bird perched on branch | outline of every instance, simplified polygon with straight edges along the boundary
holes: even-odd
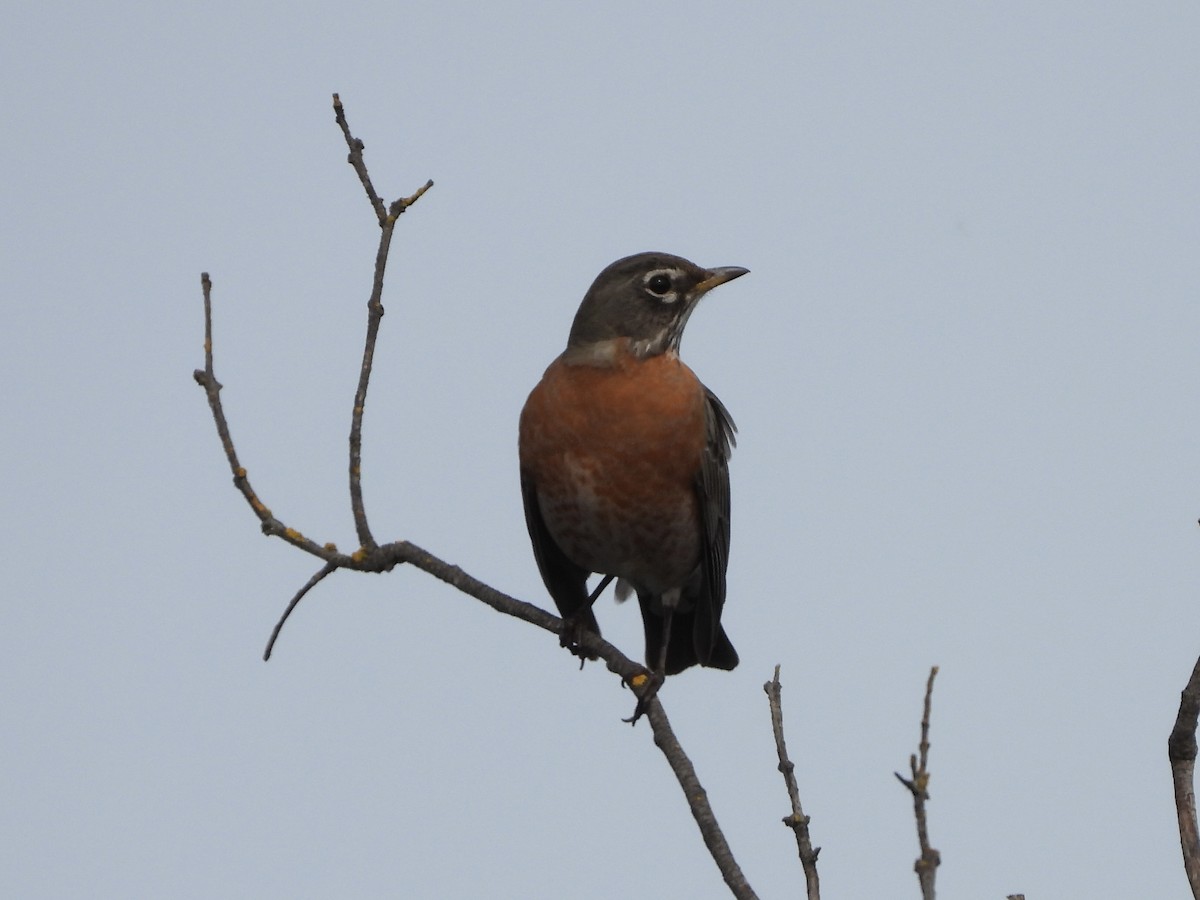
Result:
[[[565,351],[551,364],[525,404],[519,426],[520,471],[526,521],[541,575],[564,620],[562,641],[580,656],[586,656],[577,643],[583,631],[600,632],[591,606],[614,577],[618,601],[636,590],[644,625],[647,665],[660,678],[697,664],[731,671],[739,659],[721,624],[730,536],[729,459],[736,429],[727,409],[679,358],[680,337],[691,314],[705,293],[748,272],[740,266],[706,269],[680,257],[662,253],[641,253],[616,261],[599,273],[577,311]],[[593,572],[604,576],[591,594],[586,581]]]

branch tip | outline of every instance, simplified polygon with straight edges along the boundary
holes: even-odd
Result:
[[[920,853],[914,864],[914,870],[917,874],[924,900],[934,900],[936,871],[940,863],[940,853],[931,846],[928,836],[926,802],[929,798],[927,788],[929,782],[928,759],[932,692],[935,678],[939,670],[937,666],[933,666],[927,679],[920,725],[920,742],[918,746],[918,753],[910,755],[911,780],[904,777],[898,772],[894,773],[897,778],[912,794]]]
[[[781,666],[776,664],[773,679],[764,684],[763,688],[768,698],[772,727],[778,758],[778,770],[782,773],[792,810],[790,815],[783,817],[782,823],[794,831],[798,854],[806,880],[806,895],[809,900],[820,900],[819,876],[816,864],[818,850],[813,849],[809,829],[810,817],[803,812],[795,770],[795,766],[788,756],[783,726],[780,673]]]

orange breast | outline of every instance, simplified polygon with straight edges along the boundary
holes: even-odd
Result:
[[[525,405],[520,422],[520,454],[522,470],[533,480],[544,520],[555,541],[573,561],[589,570],[625,578],[638,588],[656,593],[683,586],[699,565],[701,543],[695,485],[706,442],[705,392],[697,377],[672,353],[638,360],[625,351],[604,364],[567,362],[562,356],[551,365]]]

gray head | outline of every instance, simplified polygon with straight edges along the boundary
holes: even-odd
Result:
[[[683,258],[665,253],[647,252],[623,258],[606,267],[597,277],[585,296],[574,319],[567,348],[578,348],[618,338],[629,338],[634,354],[645,357],[678,350],[684,326],[701,297],[711,289],[749,272],[741,267],[702,268]]]

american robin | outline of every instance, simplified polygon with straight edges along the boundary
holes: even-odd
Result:
[[[581,630],[600,634],[591,604],[614,577],[618,602],[636,590],[644,624],[647,665],[661,677],[697,665],[732,670],[739,659],[719,621],[725,599],[730,527],[729,459],[736,429],[724,405],[678,357],[682,331],[701,297],[713,288],[748,272],[740,267],[705,269],[681,257],[660,253],[641,253],[616,261],[599,273],[577,311],[565,351],[550,365],[524,405],[519,425],[519,457],[526,522],[542,578],[564,619],[563,643],[584,656],[575,643]],[[590,596],[587,579],[593,572],[605,576]]]

